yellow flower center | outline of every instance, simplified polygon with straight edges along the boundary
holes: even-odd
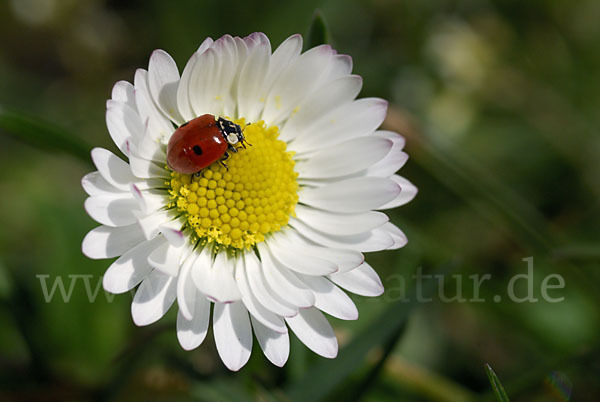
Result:
[[[247,249],[264,240],[266,235],[276,232],[286,225],[295,208],[298,198],[297,174],[294,169],[293,153],[286,151],[286,143],[278,139],[279,131],[277,127],[267,127],[262,121],[245,126],[244,119],[234,121],[242,127],[247,142],[252,145],[235,153],[229,152],[230,156],[225,162],[228,169],[217,162],[202,170],[199,176],[171,172],[171,180],[168,184],[171,197],[170,208],[178,208],[185,220],[185,226],[193,230],[192,242],[212,242],[237,249]]]

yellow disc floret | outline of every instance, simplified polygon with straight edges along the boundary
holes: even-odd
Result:
[[[186,221],[185,225],[194,232],[192,242],[201,241],[212,242],[237,249],[247,249],[264,240],[266,235],[276,232],[286,225],[295,208],[298,198],[297,174],[294,170],[293,154],[286,151],[286,143],[277,139],[279,132],[277,127],[266,127],[263,121],[247,126],[242,119],[234,122],[243,127],[246,141],[252,145],[235,153],[229,152],[230,156],[225,162],[228,168],[217,162],[202,170],[199,175],[186,175],[171,171],[171,179],[168,183],[171,200],[168,206],[181,212]]]

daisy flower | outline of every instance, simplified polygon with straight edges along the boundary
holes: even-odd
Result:
[[[323,44],[301,54],[302,38],[298,34],[287,38],[274,52],[266,35],[255,33],[245,38],[224,36],[217,40],[206,39],[188,62],[181,75],[172,57],[158,49],[150,57],[148,70],[137,69],[133,83],[118,81],[107,104],[106,121],[109,133],[125,158],[100,147],[91,152],[97,171],[87,174],[81,181],[89,197],[85,202],[86,212],[101,225],[86,234],[82,247],[84,254],[92,259],[117,258],[103,276],[103,286],[108,293],[126,293],[137,286],[131,308],[134,323],[141,326],[157,322],[177,300],[177,337],[184,350],[196,349],[206,338],[210,321],[218,354],[229,370],[239,370],[249,359],[254,337],[268,359],[280,367],[288,360],[290,330],[312,351],[329,359],[338,355],[337,339],[323,312],[344,320],[358,319],[357,307],[342,289],[363,296],[379,296],[384,290],[377,273],[365,262],[363,253],[403,247],[407,237],[381,211],[410,202],[417,188],[395,173],[406,161],[403,138],[396,133],[376,130],[386,117],[387,102],[376,98],[355,99],[361,90],[362,78],[351,73],[352,59]],[[167,162],[167,143],[177,128],[205,113],[237,123],[250,146],[231,154],[226,165],[214,163],[192,175],[171,170]]]

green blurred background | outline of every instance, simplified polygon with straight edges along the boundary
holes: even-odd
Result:
[[[214,2],[192,1],[13,0],[0,2],[0,291],[0,400],[234,400],[491,401],[495,399],[483,365],[493,366],[512,401],[600,401],[600,250],[598,240],[600,185],[600,2],[440,0],[436,1],[346,0],[287,2],[271,0]],[[136,328],[130,317],[130,294],[109,297],[101,290],[92,303],[80,278],[67,304],[57,295],[46,304],[38,275],[47,275],[48,287],[60,275],[68,288],[68,275],[90,275],[92,293],[109,262],[87,260],[79,248],[84,234],[96,225],[84,212],[80,177],[93,169],[87,151],[96,145],[115,150],[104,124],[105,103],[116,80],[132,80],[136,68],[146,68],[152,49],[166,49],[181,68],[204,38],[264,31],[275,46],[292,33],[307,33],[315,9],[321,9],[334,48],[354,58],[354,71],[364,77],[362,96],[379,96],[391,101],[386,127],[405,134],[411,159],[401,173],[420,188],[415,201],[391,213],[393,221],[405,230],[410,242],[404,249],[367,256],[388,290],[378,299],[354,297],[362,317],[354,323],[332,319],[341,345],[339,358],[330,362],[311,353],[292,336],[291,357],[283,370],[267,362],[256,344],[249,364],[238,373],[229,373],[218,360],[211,334],[199,349],[185,353],[176,342],[173,309],[162,321],[147,328]],[[487,302],[402,302],[416,287],[410,277],[420,266],[427,273],[445,273],[444,294],[472,297],[469,275],[491,274],[479,293]],[[534,292],[538,303],[507,301],[506,286],[514,275],[527,272],[526,257],[534,257]],[[549,291],[551,297],[565,297],[560,303],[542,301],[539,290],[544,277],[555,272],[563,276],[566,288]],[[451,275],[463,277],[462,289],[458,289]],[[518,294],[527,291],[524,281],[519,281]]]

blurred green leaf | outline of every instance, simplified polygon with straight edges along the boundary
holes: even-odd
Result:
[[[9,298],[7,301],[8,310],[12,315],[17,329],[22,337],[31,358],[30,367],[32,377],[41,382],[48,380],[51,376],[51,363],[48,358],[48,350],[45,343],[46,340],[44,331],[40,329],[40,317],[42,313],[42,306],[36,303],[35,292],[35,285],[28,281],[28,275],[21,270],[11,271],[12,290]]]
[[[12,290],[13,285],[12,283],[12,279],[7,271],[7,268],[0,259],[0,299],[4,299],[10,297]]]
[[[361,400],[365,394],[369,391],[372,385],[376,382],[384,368],[386,363],[398,344],[406,328],[406,320],[389,339],[383,347],[383,352],[381,356],[374,365],[368,372],[361,381],[345,390],[344,395],[345,395],[344,400],[357,402]]]
[[[51,151],[65,152],[87,163],[91,163],[90,154],[91,146],[78,138],[78,137],[49,122],[41,120],[35,117],[12,111],[7,110],[0,105],[0,132],[3,132],[17,139],[37,147]]]
[[[506,185],[502,183],[482,166],[460,150],[447,144],[443,147],[429,141],[423,143],[419,153],[415,153],[415,160],[449,188],[469,202],[482,214],[501,225],[510,224],[515,233],[519,235],[521,239],[537,249],[545,251],[549,251],[554,243],[546,221],[533,206]]]
[[[557,248],[553,250],[553,256],[560,260],[595,261],[600,260],[600,247],[596,244],[576,244],[572,245],[569,245]]]
[[[390,342],[394,336],[401,336],[401,330],[413,309],[419,305],[414,294],[410,295],[407,302],[400,300],[391,304],[377,320],[365,330],[354,338],[340,353],[336,359],[330,360],[321,360],[313,367],[309,369],[303,378],[289,386],[286,390],[287,395],[294,401],[316,401],[321,400],[327,396],[350,375],[364,363],[367,353],[372,349]],[[430,281],[423,286],[423,295],[427,296],[432,294],[437,281]]]
[[[401,386],[403,391],[408,391],[424,400],[435,402],[473,402],[482,400],[474,392],[462,385],[457,383],[446,377],[431,371],[425,367],[411,362],[398,355],[393,355],[386,366],[385,376],[396,384]]]
[[[209,382],[196,383],[193,388],[191,394],[199,401],[205,401],[209,402],[214,401],[227,401],[250,402],[254,401],[255,399],[249,395],[247,391],[243,388],[239,382],[233,381],[216,379]],[[264,398],[263,400],[271,402],[275,400],[272,398]]]
[[[306,41],[305,48],[307,49],[324,44],[330,43],[330,36],[328,28],[324,18],[320,10],[316,9],[314,13],[313,18],[309,27]]]
[[[489,380],[492,386],[493,390],[498,402],[509,402],[509,399],[499,379],[489,364],[486,363],[484,367]]]

